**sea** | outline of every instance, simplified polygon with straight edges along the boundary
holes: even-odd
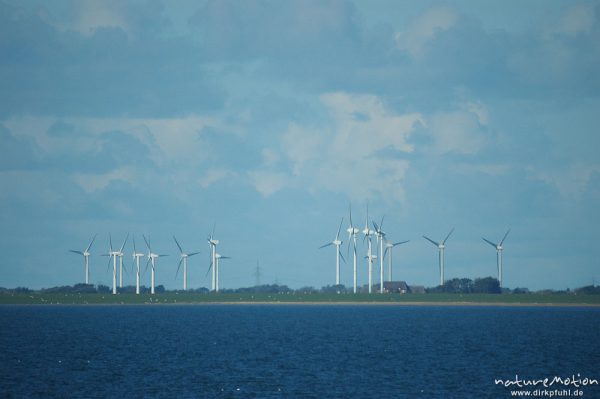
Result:
[[[9,398],[508,398],[529,390],[531,397],[600,397],[600,307],[421,306],[357,305],[246,305],[232,305],[0,306],[0,397]]]

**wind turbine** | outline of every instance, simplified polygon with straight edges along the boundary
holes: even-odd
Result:
[[[409,240],[405,240],[407,241],[403,241],[395,243],[387,242],[386,244],[386,248],[383,257],[384,259],[387,254],[389,250],[390,257],[389,255],[388,276],[388,280],[393,282],[392,277],[392,259],[393,249],[395,246],[403,244],[409,242]]]
[[[499,286],[502,287],[502,259],[503,243],[508,235],[510,231],[510,228],[505,234],[499,244],[494,243],[482,237],[483,240],[494,247],[496,249],[497,253],[497,267]]]
[[[348,246],[348,251],[350,247],[350,242],[352,239],[353,245],[353,291],[355,295],[357,292],[357,261],[356,242],[356,238],[358,233],[361,231],[353,225],[352,219],[351,208],[351,204],[349,207],[349,220],[350,224],[347,230],[349,239]]]
[[[379,227],[374,221],[372,222],[375,229],[375,232],[379,246],[378,249],[378,254],[380,261],[380,293],[383,293],[383,284],[384,280],[383,271],[383,264],[384,260],[383,251],[383,246],[385,238],[385,232],[382,231],[382,227],[384,219],[384,217],[382,217]]]
[[[334,245],[336,249],[336,285],[340,286],[340,256],[345,263],[343,256],[340,251],[340,246],[344,242],[339,239],[339,235],[343,221],[342,217],[336,236],[334,240],[319,247],[321,249],[329,246]]]
[[[373,260],[377,258],[377,256],[372,254],[372,243],[371,238],[375,233],[375,231],[369,229],[368,218],[368,203],[367,206],[367,213],[365,221],[365,227],[362,232],[364,235],[363,241],[368,238],[368,252],[366,257],[368,260],[368,291],[370,295],[372,292],[372,268]]]
[[[213,225],[213,230],[211,234],[207,239],[211,252],[211,262],[209,268],[209,272],[212,268],[212,291],[215,291],[216,287],[216,267],[212,267],[216,262],[216,247],[219,243],[219,240],[215,239],[214,240],[214,235],[216,224]]]
[[[136,264],[136,294],[140,294],[140,258],[145,256],[145,254],[143,253],[139,253],[137,252],[135,243],[135,239],[133,237],[133,245],[134,251],[132,256]]]
[[[91,247],[94,242],[96,238],[97,234],[96,233],[92,239],[87,247],[87,248],[82,251],[73,250],[69,250],[70,252],[78,254],[83,256],[84,258],[85,270],[85,284],[89,284],[89,256],[92,254],[88,251],[90,251]]]
[[[184,266],[183,273],[184,280],[183,278],[183,291],[187,290],[187,259],[190,257],[195,255],[199,253],[200,252],[194,252],[189,254],[185,253],[175,237],[174,235],[173,238],[181,254],[181,258],[179,262],[176,274],[177,277],[177,275],[182,263],[183,263]]]
[[[215,266],[214,268],[216,277],[215,286],[215,291],[219,293],[219,269],[220,259],[231,259],[231,258],[226,256],[222,256],[221,254],[216,253],[215,256]]]
[[[152,267],[151,271],[151,294],[155,294],[155,263],[157,258],[167,256],[169,255],[164,254],[157,254],[152,252],[151,247],[149,241],[149,237],[147,240],[145,236],[143,236],[143,237],[148,248],[148,252],[149,252],[147,256],[148,258],[146,265],[146,270],[150,261]]]
[[[121,247],[121,251],[117,251],[113,250],[112,243],[112,239],[110,233],[109,234],[109,250],[108,254],[104,254],[101,256],[108,256],[109,258],[108,263],[108,267],[110,267],[110,261],[112,256],[113,262],[113,286],[112,293],[115,294],[117,293],[117,282],[116,278],[117,274],[117,268],[116,261],[117,257],[119,257],[122,252],[122,248]]]
[[[440,285],[444,285],[444,256],[445,244],[447,240],[453,232],[454,228],[453,227],[446,237],[441,243],[439,243],[425,236],[423,236],[424,238],[433,244],[438,247],[439,253],[439,259],[440,281]]]
[[[129,233],[127,235],[123,243],[123,244],[118,252],[117,256],[119,257],[119,288],[122,288],[123,276],[123,257],[124,255],[123,250],[128,238]]]

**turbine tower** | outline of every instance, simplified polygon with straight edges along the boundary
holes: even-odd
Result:
[[[92,239],[87,247],[87,248],[82,251],[73,250],[69,250],[70,252],[78,254],[83,256],[84,258],[85,272],[85,284],[89,284],[89,256],[91,255],[90,250],[96,238],[97,234],[92,238]]]
[[[377,237],[377,243],[379,244],[378,249],[378,254],[380,262],[380,293],[383,293],[384,271],[383,262],[384,264],[383,247],[385,236],[385,232],[382,231],[382,227],[384,219],[384,217],[382,217],[379,227],[374,221],[372,222],[375,229],[376,239]]]
[[[187,289],[187,259],[190,257],[195,255],[199,253],[200,252],[194,252],[189,254],[185,253],[175,237],[174,235],[173,238],[181,254],[180,257],[181,258],[179,262],[176,274],[176,278],[179,272],[182,262],[184,267],[183,272],[183,290],[186,291]]]
[[[155,264],[156,260],[160,257],[169,256],[165,254],[157,254],[152,252],[151,247],[149,241],[149,237],[147,240],[145,236],[143,236],[144,239],[148,249],[148,256],[147,254],[148,259],[146,265],[146,270],[150,262],[152,267],[151,272],[151,294],[155,294]]]
[[[352,221],[351,204],[349,207],[349,226],[347,230],[349,239],[348,244],[348,252],[350,248],[350,242],[353,241],[353,291],[355,295],[357,292],[357,261],[356,242],[357,234],[360,233],[360,230],[354,226]]]
[[[212,267],[216,262],[216,247],[219,243],[219,240],[215,239],[214,236],[216,224],[213,226],[213,230],[211,234],[207,239],[208,243],[210,247],[211,255],[211,260],[209,268],[209,272],[212,268],[212,291],[215,291],[216,287],[216,267]]]
[[[136,294],[140,294],[140,258],[145,256],[145,254],[143,253],[138,253],[136,249],[135,240],[133,237],[133,247],[134,251],[132,255],[133,258],[136,264]]]
[[[215,291],[219,293],[219,270],[220,260],[223,259],[231,259],[230,257],[224,256],[216,252],[215,257],[215,266],[214,268],[216,277],[215,282]]]
[[[117,256],[119,257],[119,288],[122,288],[123,278],[123,258],[124,254],[123,250],[126,243],[128,239],[128,233],[127,235],[123,243],[123,244],[118,252]]]
[[[339,235],[343,221],[342,217],[336,236],[334,240],[319,247],[321,249],[329,246],[334,245],[336,249],[336,285],[339,286],[340,284],[340,256],[345,264],[345,260],[343,256],[340,251],[340,247],[343,242],[339,239]]]
[[[422,237],[424,238],[433,244],[438,247],[439,253],[439,261],[440,281],[440,285],[444,285],[444,256],[445,244],[447,240],[453,232],[454,228],[453,227],[446,237],[441,243],[436,242],[425,236]]]
[[[113,284],[112,293],[113,295],[117,293],[117,268],[116,261],[122,251],[117,251],[113,250],[112,243],[112,239],[110,233],[109,234],[109,250],[108,254],[104,254],[101,256],[107,256],[109,257],[108,264],[108,269],[110,266],[110,261],[112,257],[113,263]]]
[[[392,259],[393,249],[395,246],[403,244],[409,242],[409,240],[405,240],[407,241],[403,241],[395,243],[388,242],[386,243],[386,247],[383,258],[384,256],[384,259],[389,250],[390,257],[389,255],[388,274],[388,281],[393,281],[392,276]]]
[[[510,228],[505,234],[499,244],[494,243],[482,237],[483,240],[489,244],[496,248],[497,254],[497,268],[498,278],[500,289],[502,286],[502,258],[503,244],[510,231]]]
[[[375,231],[369,229],[368,220],[368,203],[367,206],[367,213],[365,221],[365,227],[362,232],[364,234],[363,243],[365,239],[368,239],[368,251],[366,257],[368,261],[368,291],[370,295],[372,292],[372,270],[373,260],[378,257],[372,254],[372,243],[371,238],[375,233]]]

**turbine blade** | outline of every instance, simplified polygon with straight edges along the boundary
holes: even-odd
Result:
[[[143,236],[144,240],[147,246],[151,253],[151,251],[149,241],[150,240],[146,238],[144,234]]]
[[[381,221],[379,225],[380,230],[381,229],[383,228],[383,224],[385,215],[383,215]]]
[[[213,225],[212,234],[211,233],[211,238],[214,237],[216,226],[216,221]]]
[[[499,245],[502,246],[503,244],[503,243],[508,235],[510,231],[510,229],[508,229],[508,230],[505,234]]]
[[[109,255],[109,257],[107,267],[107,273],[110,269],[110,266],[112,255]]]
[[[122,252],[127,241],[129,236],[129,233],[127,233],[126,237],[121,247],[119,252],[123,253]]]
[[[146,273],[150,262],[150,258],[148,258],[146,264],[144,271],[142,275],[142,277],[144,277]]]
[[[88,246],[85,251],[85,252],[89,252],[89,251],[97,236],[97,233],[96,233]]]
[[[494,243],[490,241],[483,237],[482,238],[483,240],[495,248],[497,248],[497,244]]]
[[[135,242],[135,238],[133,237],[132,237],[134,252],[135,253],[137,253]]]
[[[379,233],[380,229],[376,222],[374,221],[372,221],[372,223],[377,233],[378,231]]]
[[[212,268],[212,260],[205,276],[206,277],[208,276]]]
[[[442,244],[445,244],[447,240],[453,232],[454,231],[454,227],[453,227],[446,237],[442,242]]]
[[[110,250],[112,253],[112,240],[110,232],[109,234],[109,242]]]
[[[391,245],[395,246],[399,245],[404,244],[410,241],[411,240],[405,240],[407,241],[396,242],[398,243],[394,243]]]
[[[341,252],[339,252],[339,254],[343,262],[346,263],[346,261]]]
[[[157,256],[162,257],[166,257],[170,255],[168,254],[160,254]]]
[[[386,254],[387,256],[388,251],[390,248],[391,247],[386,247],[385,251],[384,252],[383,258],[385,261]]]
[[[188,258],[195,255],[199,254],[201,252],[195,252],[188,254]]]
[[[180,245],[177,240],[175,236],[173,236],[173,240],[174,239],[177,246],[182,254],[184,253],[181,246]]]
[[[323,245],[318,248],[320,249],[333,245],[333,243],[331,242],[328,243]]]
[[[83,257],[84,253],[83,252],[75,250],[69,250],[69,252],[71,252],[82,255]]]
[[[354,226],[353,227],[352,217],[351,206],[351,202],[349,205],[349,215],[350,227],[353,228]]]
[[[342,217],[338,230],[336,236],[336,240],[338,240],[340,231],[341,231],[342,223],[343,225],[344,218]]]
[[[436,246],[439,247],[440,244],[437,242],[429,238],[428,237],[423,235],[423,239],[424,238]]]
[[[221,256],[220,259],[233,259],[231,257],[227,256]]]
[[[183,258],[181,258],[179,262],[175,277],[176,279],[178,274],[178,273],[180,269],[181,265],[183,261]]]

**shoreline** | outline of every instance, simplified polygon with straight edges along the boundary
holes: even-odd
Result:
[[[538,302],[534,303],[514,302],[468,302],[464,301],[438,302],[417,301],[411,302],[371,302],[349,301],[339,302],[317,301],[296,302],[290,301],[230,301],[198,302],[157,302],[129,303],[23,303],[11,303],[0,304],[0,307],[5,306],[152,306],[156,305],[165,306],[233,306],[237,305],[248,306],[257,305],[262,306],[266,305],[281,306],[377,306],[389,306],[424,307],[428,306],[437,307],[548,307],[571,308],[579,307],[590,308],[600,308],[600,304],[588,303],[542,303]]]

